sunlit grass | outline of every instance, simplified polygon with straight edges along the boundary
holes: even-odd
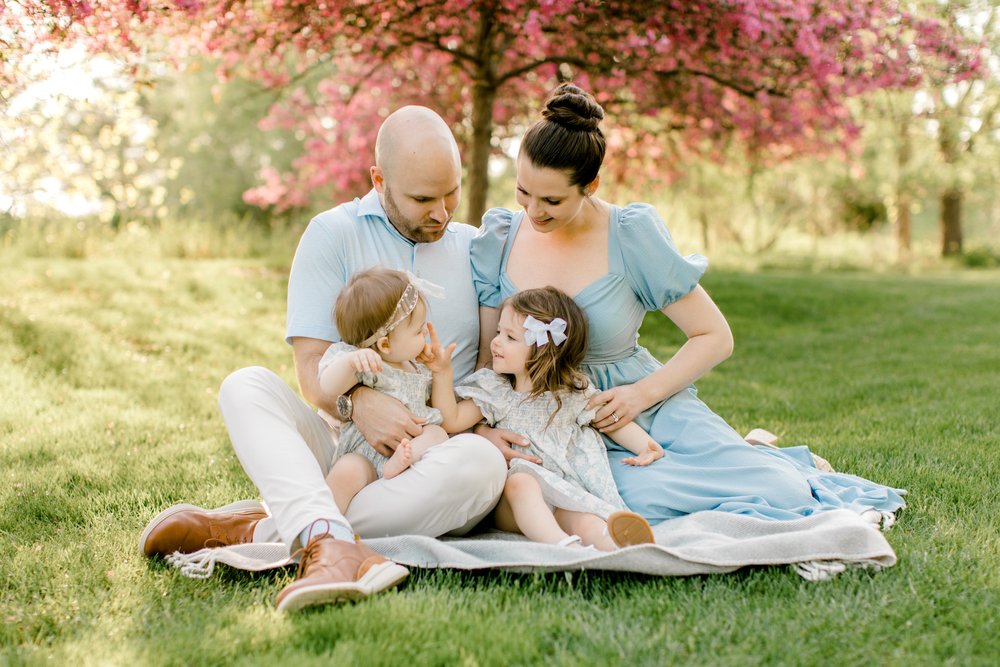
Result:
[[[231,370],[250,364],[266,365],[293,383],[290,352],[282,340],[287,269],[295,241],[228,259],[219,243],[206,259],[178,259],[150,248],[179,242],[141,235],[125,253],[83,252],[77,258],[5,251],[0,254],[0,475],[0,663],[145,664],[750,664],[991,664],[1000,650],[1000,538],[997,383],[1000,372],[1000,272],[951,272],[920,276],[772,271],[760,274],[714,271],[703,281],[730,319],[738,343],[734,357],[699,383],[701,397],[742,431],[760,425],[783,435],[783,444],[808,444],[841,469],[909,490],[909,505],[888,537],[900,557],[899,565],[881,573],[850,572],[822,585],[804,582],[787,568],[755,569],[728,575],[670,579],[607,574],[547,575],[470,574],[417,570],[403,589],[357,605],[282,617],[272,602],[292,571],[252,575],[223,570],[206,581],[188,580],[166,565],[138,557],[135,540],[147,519],[178,500],[213,506],[256,495],[230,448],[215,402],[216,387]],[[669,355],[681,340],[662,316],[650,316],[641,338],[659,356]]]
[[[141,257],[189,259],[238,258],[269,259],[277,263],[288,262],[308,218],[298,223],[276,222],[270,225],[248,219],[227,218],[222,220],[181,220],[168,218],[154,224],[128,223],[115,230],[108,223],[89,218],[37,220],[25,220],[0,217],[0,256],[84,258]]]

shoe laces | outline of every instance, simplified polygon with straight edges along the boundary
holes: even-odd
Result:
[[[316,519],[309,527],[309,533],[310,537],[306,546],[301,547],[292,554],[293,559],[301,555],[299,566],[296,577],[301,576],[318,554],[320,541],[326,539],[337,540],[338,538],[330,531],[331,525],[331,521],[327,519]],[[314,535],[313,531],[320,523],[325,524],[325,530]],[[355,533],[354,538],[355,543],[359,542],[359,536]]]
[[[335,539],[330,533],[323,533],[312,538],[305,547],[301,547],[292,554],[292,559],[301,556],[296,574],[296,578],[300,578],[306,571],[318,555],[320,543],[326,539]]]

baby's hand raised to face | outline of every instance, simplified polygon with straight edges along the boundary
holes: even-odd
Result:
[[[368,348],[357,350],[351,353],[350,358],[351,363],[354,369],[359,372],[377,373],[382,371],[382,359],[374,350]]]
[[[622,459],[622,463],[634,466],[646,466],[663,457],[664,453],[662,447],[651,438],[647,443],[647,450],[641,454],[635,457],[631,457]]]
[[[422,352],[417,356],[416,361],[420,362],[433,372],[441,372],[451,369],[451,357],[457,345],[455,343],[449,344],[446,348],[442,346],[436,332],[434,325],[428,321],[427,325],[429,341],[425,346]]]

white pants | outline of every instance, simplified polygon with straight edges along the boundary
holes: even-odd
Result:
[[[238,370],[225,379],[219,393],[219,406],[237,456],[266,503],[271,516],[256,526],[254,542],[280,540],[293,549],[302,530],[318,519],[343,519],[325,479],[337,456],[336,432],[279,377],[263,367],[251,367]],[[507,469],[502,455],[488,440],[472,434],[459,434],[443,444],[430,449],[408,471],[390,480],[380,479],[364,488],[353,500],[346,515],[347,522],[362,538],[407,534],[435,536],[466,533],[493,509],[503,488]]]

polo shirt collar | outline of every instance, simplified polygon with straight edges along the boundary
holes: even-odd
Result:
[[[379,199],[377,191],[374,188],[360,200],[358,211],[358,216],[367,216],[375,218],[379,221],[387,232],[398,239],[414,247],[415,243],[401,234],[392,224],[389,220]]]
[[[365,196],[361,198],[358,210],[358,215],[378,217],[388,222],[387,216],[379,199],[377,191],[373,188]]]

